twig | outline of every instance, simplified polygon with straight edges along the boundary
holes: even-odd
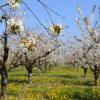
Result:
[[[7,3],[1,6],[0,7],[0,8],[10,5]]]
[[[40,0],[36,0],[39,2],[44,5],[45,5],[46,9],[47,8],[52,12],[58,16],[62,16],[60,14],[52,9],[47,5],[41,1]]]
[[[53,24],[53,21],[50,14],[48,9],[47,9],[46,5],[39,0],[38,1],[46,11],[50,19],[52,24]]]
[[[49,29],[44,26],[36,15],[26,3],[22,0],[22,2],[32,14],[37,20],[42,27],[48,32],[50,32],[47,30]]]

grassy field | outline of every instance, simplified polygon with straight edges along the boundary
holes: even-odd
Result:
[[[100,87],[99,85],[95,87],[94,84],[94,79],[91,71],[89,71],[87,76],[84,80],[83,75],[82,69],[80,69],[77,71],[76,69],[64,67],[55,67],[50,71],[45,72],[47,73],[41,73],[40,77],[34,70],[33,73],[33,80],[32,84],[28,84],[27,81],[27,73],[25,69],[23,71],[21,67],[20,69],[16,69],[9,73],[8,94],[8,100],[100,100]],[[99,82],[100,84],[100,79]]]

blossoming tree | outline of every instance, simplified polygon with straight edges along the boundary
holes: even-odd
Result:
[[[17,35],[21,34],[24,30],[24,27],[22,21],[18,18],[14,16],[11,16],[8,14],[7,13],[3,8],[5,5],[6,7],[8,4],[12,11],[15,11],[17,8],[19,4],[19,0],[18,1],[14,0],[9,0],[6,2],[8,3],[4,5],[0,7],[0,8],[3,12],[4,13],[1,17],[1,22],[4,22],[5,26],[5,31],[3,33],[3,45],[4,43],[3,48],[3,56],[1,68],[1,98],[2,100],[6,100],[7,99],[6,96],[6,89],[8,78],[8,76],[7,63],[9,52],[9,47],[8,42],[9,36],[13,35]]]
[[[95,81],[95,85],[97,85],[97,81],[99,76],[100,68],[100,61],[99,63],[100,53],[99,51],[100,47],[100,32],[99,34],[100,28],[98,23],[97,23],[99,21],[96,21],[96,22],[93,26],[92,24],[94,23],[92,23],[94,18],[94,13],[96,6],[97,5],[94,5],[91,13],[93,14],[89,17],[91,18],[87,18],[86,15],[85,17],[80,7],[80,4],[79,6],[78,4],[77,9],[82,18],[83,23],[79,20],[81,19],[78,19],[76,20],[77,24],[79,27],[82,33],[82,41],[81,39],[82,43],[81,42],[82,46],[82,54],[81,59],[83,60],[83,64],[88,64],[89,68],[90,68],[94,75]]]
[[[12,70],[11,69],[16,67],[21,64],[26,64],[25,65],[27,70],[28,70],[29,74],[29,81],[31,75],[33,73],[29,71],[31,67],[31,70],[32,72],[32,64],[37,60],[41,58],[45,57],[51,53],[52,52],[59,47],[59,45],[56,47],[52,49],[47,51],[41,55],[35,58],[36,59],[30,59],[32,60],[31,64],[28,58],[28,52],[32,51],[33,49],[36,45],[35,39],[32,33],[28,34],[25,31],[25,26],[23,22],[23,18],[21,18],[20,14],[17,13],[18,7],[19,9],[22,2],[31,13],[38,21],[41,25],[47,32],[51,34],[52,32],[52,35],[57,36],[60,34],[62,29],[63,29],[62,26],[55,24],[54,24],[49,28],[51,29],[45,28],[45,27],[40,21],[38,18],[28,5],[22,0],[7,0],[7,3],[3,5],[0,6],[0,9],[3,13],[0,18],[0,21],[5,24],[5,31],[3,32],[2,39],[3,40],[2,45],[3,43],[2,48],[4,49],[0,50],[3,52],[2,58],[0,63],[1,67],[0,66],[1,78],[1,99],[3,100],[7,100],[7,88],[8,74],[8,70]],[[2,7],[7,7],[11,8],[9,9],[11,13],[10,14]],[[18,38],[16,48],[13,46],[16,44],[14,38]],[[25,61],[26,62],[22,63],[22,59],[21,59],[24,54],[25,60]],[[40,0],[37,0],[42,6],[43,4]],[[12,37],[12,43],[10,43],[11,39]],[[13,53],[13,51],[15,48],[16,50]],[[51,10],[50,8],[47,9]],[[12,57],[13,59],[9,58]],[[10,45],[13,44],[15,44],[14,45]],[[19,52],[23,51],[22,52],[22,53]],[[53,9],[52,11],[54,12]]]

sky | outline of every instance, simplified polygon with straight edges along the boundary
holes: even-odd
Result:
[[[100,4],[100,0],[40,0],[49,6],[51,8],[60,14],[62,16],[58,16],[51,12],[50,12],[52,19],[55,24],[58,23],[64,24],[65,26],[68,25],[69,27],[70,28],[66,28],[64,32],[63,33],[63,34],[68,35],[68,34],[75,35],[79,35],[80,33],[80,31],[78,27],[75,22],[75,18],[78,18],[76,17],[80,18],[80,17],[76,9],[76,5],[79,3],[83,11],[86,16],[89,16],[92,8],[92,6],[96,4],[97,6],[97,8]],[[44,25],[47,23],[51,23],[51,22],[47,13],[44,9],[37,1],[38,0],[24,0],[27,4],[34,12],[40,20]],[[35,25],[39,25],[41,26],[36,19],[29,11],[25,10],[26,14],[25,17],[26,15],[26,19],[25,23],[26,23],[28,27],[34,27]],[[2,32],[2,28],[3,28],[1,24],[0,26],[0,32]],[[96,16],[95,21],[97,18]],[[5,2],[7,1],[5,0],[4,0]],[[62,18],[65,17],[65,19]],[[97,10],[96,12],[98,12]]]
[[[73,35],[79,35],[80,33],[80,31],[75,22],[75,18],[80,17],[76,9],[76,5],[79,3],[83,11],[86,16],[90,16],[90,13],[93,6],[94,5],[96,4],[97,5],[97,9],[100,4],[100,0],[40,0],[42,1],[57,12],[62,16],[60,17],[56,16],[55,14],[51,13],[52,17],[54,23],[64,23],[62,24],[67,25],[70,27],[66,29],[65,28],[65,33],[63,34],[68,34],[66,33],[70,34],[69,33]],[[36,1],[37,0],[32,1],[34,0],[30,0],[30,2],[27,1],[29,0],[26,0],[27,4],[28,2],[29,4],[33,10],[42,22],[43,23],[45,24],[45,20],[49,20],[48,14],[45,11]],[[34,24],[33,23],[33,22],[37,24],[36,20],[34,18],[33,21],[29,22],[30,25]],[[63,21],[63,16],[65,16],[65,18]]]

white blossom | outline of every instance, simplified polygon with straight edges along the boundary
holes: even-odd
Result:
[[[8,0],[9,6],[14,10],[15,10],[20,6],[19,1],[21,0]]]
[[[52,25],[50,28],[50,32],[54,35],[58,36],[64,28],[63,27],[61,24],[54,24],[56,25]]]
[[[22,37],[20,41],[20,47],[23,48],[27,48],[28,50],[32,50],[35,46],[36,45],[35,38],[33,37],[29,37],[25,36],[27,37]]]
[[[9,34],[15,34],[20,33],[24,31],[24,26],[22,20],[14,17],[13,17],[9,19],[8,18],[7,25],[7,30]]]

